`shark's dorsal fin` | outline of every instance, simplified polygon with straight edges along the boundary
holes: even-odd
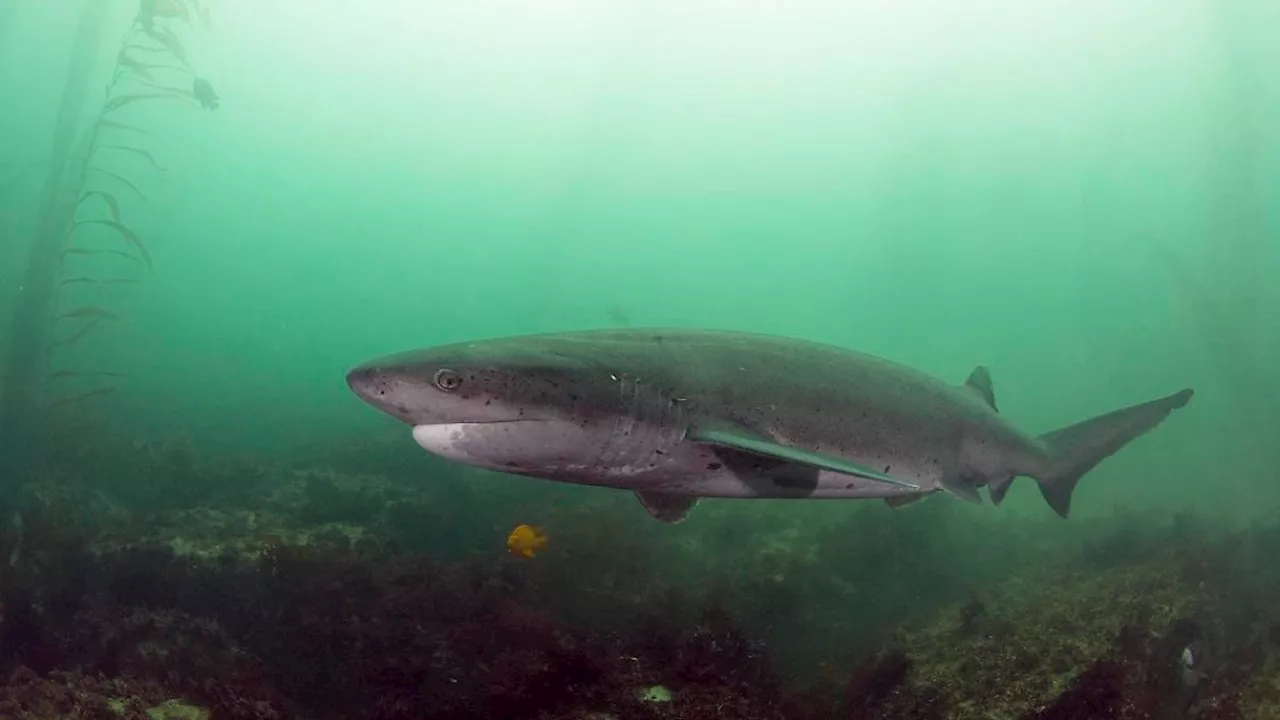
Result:
[[[970,374],[964,384],[966,388],[980,397],[994,410],[998,412],[992,380],[989,371],[985,365],[978,365]]]
[[[755,434],[732,428],[719,428],[712,426],[693,426],[686,432],[686,440],[734,449],[875,481],[898,487],[914,490],[921,489],[916,484],[897,479],[867,466],[851,461],[781,444]]]
[[[656,519],[665,523],[677,523],[683,521],[699,499],[695,496],[666,494],[653,492],[636,491],[637,498],[648,513]]]

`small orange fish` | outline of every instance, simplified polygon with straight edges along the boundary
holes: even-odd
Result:
[[[539,527],[524,524],[520,524],[513,529],[507,539],[507,548],[511,554],[526,558],[533,558],[549,541],[549,536]]]

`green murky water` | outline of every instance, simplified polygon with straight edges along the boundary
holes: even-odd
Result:
[[[1274,430],[1280,418],[1277,243],[1280,229],[1280,6],[1263,0],[1068,2],[610,0],[340,3],[228,0],[141,3],[113,0],[0,3],[0,280],[0,348],[6,348],[7,488],[68,482],[159,512],[216,504],[208,493],[173,490],[216,481],[208,474],[162,481],[137,468],[139,451],[186,437],[206,468],[239,461],[327,468],[436,492],[440,509],[410,523],[437,528],[414,547],[425,556],[500,555],[514,522],[550,523],[553,550],[587,534],[573,508],[608,507],[631,519],[624,558],[648,557],[688,585],[713,552],[744,578],[786,575],[736,562],[817,545],[807,533],[875,524],[878,547],[927,548],[926,559],[848,547],[847,586],[869,562],[885,597],[910,598],[988,581],[1006,522],[1037,529],[1051,514],[1030,483],[1017,483],[1004,507],[947,509],[946,531],[862,503],[711,503],[707,515],[675,530],[652,526],[628,497],[449,468],[417,451],[404,428],[361,405],[342,382],[348,367],[379,354],[472,338],[612,326],[678,325],[768,332],[830,342],[886,356],[959,383],[977,363],[991,367],[1002,413],[1035,433],[1192,385],[1193,406],[1089,475],[1076,495],[1072,523],[1157,522],[1185,509],[1219,519],[1269,518],[1280,503]],[[771,612],[786,655],[802,665],[848,642],[815,639],[847,606],[801,592]],[[194,78],[205,78],[221,100],[212,111],[193,98]],[[1090,543],[1096,535],[1060,525],[1043,532]]]

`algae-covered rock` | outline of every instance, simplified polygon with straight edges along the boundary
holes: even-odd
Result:
[[[1144,647],[1168,633],[1181,618],[1207,616],[1218,600],[1206,587],[1189,585],[1182,579],[1175,554],[1167,553],[1140,563],[1103,569],[1079,559],[1007,580],[989,591],[940,613],[933,622],[900,628],[893,639],[907,670],[893,689],[885,693],[879,712],[881,717],[919,716],[921,698],[928,698],[934,706],[945,706],[945,717],[955,720],[1019,717],[1049,706],[1102,658],[1131,651],[1134,646]]]
[[[637,690],[637,698],[643,702],[654,703],[668,703],[672,701],[673,695],[669,689],[661,685],[656,685]]]
[[[208,710],[194,705],[186,704],[177,700],[169,700],[164,703],[147,709],[146,713],[150,720],[210,720],[211,714]]]

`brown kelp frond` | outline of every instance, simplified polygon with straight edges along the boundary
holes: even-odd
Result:
[[[192,91],[181,88],[175,88],[170,86],[157,83],[139,80],[137,84],[190,98],[197,101],[198,99]]]
[[[172,92],[142,93],[137,93],[116,97],[105,104],[102,111],[103,116],[132,103],[145,100],[193,100],[190,96],[171,91]]]
[[[122,50],[118,55],[117,60],[118,67],[129,70],[135,77],[152,79],[153,77],[150,72],[149,65],[138,61],[134,59]]]
[[[203,27],[206,31],[210,31],[212,28],[212,20],[208,6],[203,6],[200,4],[200,0],[192,0],[193,4],[200,19]]]
[[[68,256],[83,256],[106,255],[122,257],[130,260],[136,263],[142,263],[142,260],[135,255],[124,251],[111,249],[81,248],[69,248],[62,251],[62,255],[64,258]]]
[[[99,149],[108,149],[117,150],[134,154],[143,158],[149,162],[154,169],[160,172],[166,172],[165,168],[159,165],[151,153],[143,149],[120,145],[102,145]]]
[[[169,53],[166,47],[157,47],[139,44],[135,42],[123,46],[121,51],[143,51],[155,53]]]
[[[60,285],[89,284],[111,285],[132,284],[140,284],[140,281],[134,278],[121,277],[105,278],[97,278],[85,276],[78,276],[60,280]],[[137,261],[135,256],[125,253],[126,256]],[[120,251],[111,251],[117,253]]]
[[[157,18],[166,18],[178,16],[184,19],[188,18],[188,11],[183,0],[166,0],[162,6],[158,0],[141,0],[135,21],[149,25]]]
[[[117,122],[106,118],[101,118],[98,122],[99,128],[105,128],[130,131],[145,134],[151,134],[150,131],[142,128]]]
[[[118,320],[119,316],[103,308],[96,306],[84,306],[59,314],[56,319],[69,319],[100,318]]]
[[[78,378],[99,377],[122,378],[126,377],[123,373],[102,371],[57,370],[49,373],[47,377],[50,380],[65,380]]]
[[[135,247],[148,268],[152,267],[152,260],[141,238],[132,230],[119,222],[112,220],[91,220],[77,223],[81,225],[99,224],[104,225],[113,229],[120,233],[127,241]]]
[[[89,190],[82,193],[76,204],[84,203],[88,199],[92,197],[101,197],[108,206],[113,220],[119,223],[120,219],[119,204],[116,198],[110,192],[99,190]]]
[[[130,67],[137,67],[143,69],[147,74],[138,76],[150,79],[155,79],[149,72],[156,70],[170,70],[189,75],[193,74],[192,68],[164,63],[151,63],[143,62],[125,55],[121,56],[129,59]]]
[[[149,203],[150,201],[140,189],[130,181],[116,173],[92,166],[89,170],[109,177],[129,188],[145,202]]]
[[[60,340],[57,340],[51,343],[52,346],[61,346],[74,344],[96,329],[102,327],[107,318],[103,317],[95,317],[91,319],[76,332]]]
[[[160,43],[176,58],[185,65],[188,64],[184,47],[173,32],[167,28],[155,26],[143,29],[145,33]]]
[[[51,398],[47,406],[51,409],[72,403],[79,403],[90,399],[103,397],[114,393],[118,388],[118,386],[109,386],[86,391],[72,395]]]

